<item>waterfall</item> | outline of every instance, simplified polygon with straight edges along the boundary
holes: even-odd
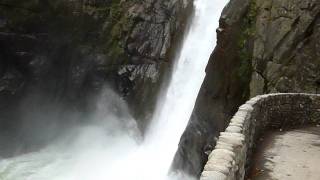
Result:
[[[205,75],[205,68],[216,41],[216,30],[221,12],[228,0],[195,0],[195,15],[189,31],[184,41],[181,51],[177,57],[177,62],[174,68],[173,75],[165,96],[159,99],[159,104],[146,134],[145,140],[139,144],[133,137],[134,132],[126,132],[130,129],[134,131],[134,122],[127,111],[127,107],[120,108],[122,114],[128,115],[120,117],[130,123],[129,127],[122,127],[116,123],[120,118],[112,113],[114,112],[97,112],[97,115],[92,119],[98,119],[98,122],[109,122],[107,123],[95,123],[82,127],[75,128],[70,132],[54,142],[49,146],[38,152],[31,153],[7,159],[0,159],[0,180],[7,180],[124,180],[146,180],[189,179],[186,177],[182,178],[173,176],[169,177],[168,172],[177,149],[180,138],[187,125],[195,103],[196,98]],[[106,134],[106,129],[111,130]]]
[[[218,24],[221,12],[223,8],[226,4],[228,0],[195,0],[195,18],[191,24],[191,28],[183,44],[182,49],[178,57],[178,59],[166,96],[159,99],[159,104],[164,106],[161,108],[158,107],[146,137],[147,138],[146,143],[151,145],[160,157],[157,161],[157,165],[162,172],[157,172],[160,174],[164,174],[168,171],[178,147],[179,141],[187,125],[194,107],[195,101],[205,76],[205,68],[209,58],[215,46],[216,40],[216,33],[215,31],[219,24]]]

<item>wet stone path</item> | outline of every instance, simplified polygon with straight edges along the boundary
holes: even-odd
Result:
[[[252,168],[250,175],[247,179],[256,180],[320,180],[320,127],[309,127],[283,132],[275,132],[267,133],[261,142],[253,158]]]

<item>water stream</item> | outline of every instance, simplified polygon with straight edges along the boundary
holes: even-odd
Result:
[[[97,112],[93,119],[92,124],[75,128],[65,135],[63,135],[49,146],[37,152],[21,155],[13,158],[0,160],[0,180],[129,180],[155,180],[192,179],[192,177],[184,177],[174,174],[168,174],[172,161],[177,150],[179,141],[182,134],[187,125],[195,103],[196,98],[205,75],[205,68],[216,41],[216,35],[215,31],[218,26],[218,22],[222,9],[229,0],[195,0],[195,17],[193,21],[189,32],[184,41],[181,52],[179,54],[172,78],[165,96],[160,98],[158,107],[151,122],[143,142],[138,143],[134,137],[135,132],[134,121],[130,116],[125,105],[121,105],[121,113],[126,115],[120,117],[104,109],[106,101],[99,101],[97,104]],[[129,123],[131,126],[123,127],[117,123],[120,118]]]

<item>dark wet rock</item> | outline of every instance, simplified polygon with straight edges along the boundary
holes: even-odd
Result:
[[[184,29],[192,8],[192,0],[153,0],[135,1],[105,0],[93,1],[89,0],[83,1],[67,1],[63,0],[51,1],[37,1],[5,0],[0,2],[0,127],[0,131],[14,134],[19,130],[18,126],[23,120],[21,109],[25,112],[30,108],[30,112],[49,111],[38,107],[45,107],[49,104],[59,106],[51,117],[58,117],[60,124],[67,124],[68,119],[63,114],[75,114],[88,111],[93,109],[88,103],[91,97],[97,94],[106,84],[123,98],[129,105],[130,112],[138,119],[142,119],[138,123],[142,130],[153,109],[160,85],[165,77],[170,75],[171,58],[172,54],[169,50],[177,47],[181,33],[177,33]],[[22,142],[26,134],[16,134],[15,141]],[[55,121],[54,118],[48,118],[48,121]],[[40,127],[45,129],[45,125]]]

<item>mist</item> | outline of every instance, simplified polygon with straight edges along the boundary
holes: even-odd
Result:
[[[50,142],[39,151],[22,154],[12,158],[2,159],[0,162],[0,175],[1,179],[12,180],[22,179],[31,180],[41,180],[45,179],[56,180],[82,180],[129,179],[144,180],[151,179],[166,179],[170,180],[181,179],[184,174],[173,174],[169,175],[157,169],[157,161],[163,159],[161,151],[157,150],[150,144],[144,143],[141,135],[135,120],[130,114],[127,106],[124,100],[114,92],[108,88],[104,88],[90,103],[93,110],[84,122],[79,123],[79,116],[70,110],[70,114],[64,113],[64,120],[71,122],[78,122],[67,128],[59,127],[64,130],[58,131],[58,126],[48,126],[44,130],[38,129],[39,117],[45,118],[43,114],[34,113],[34,118],[38,120],[29,122],[27,129],[33,128],[35,134],[29,136],[47,136],[45,131],[51,132],[56,131],[55,138],[49,138]],[[57,111],[57,108],[51,105],[51,111],[47,105],[46,107],[49,112]],[[29,119],[33,116],[30,111],[25,118]],[[54,123],[60,121],[51,119]]]

